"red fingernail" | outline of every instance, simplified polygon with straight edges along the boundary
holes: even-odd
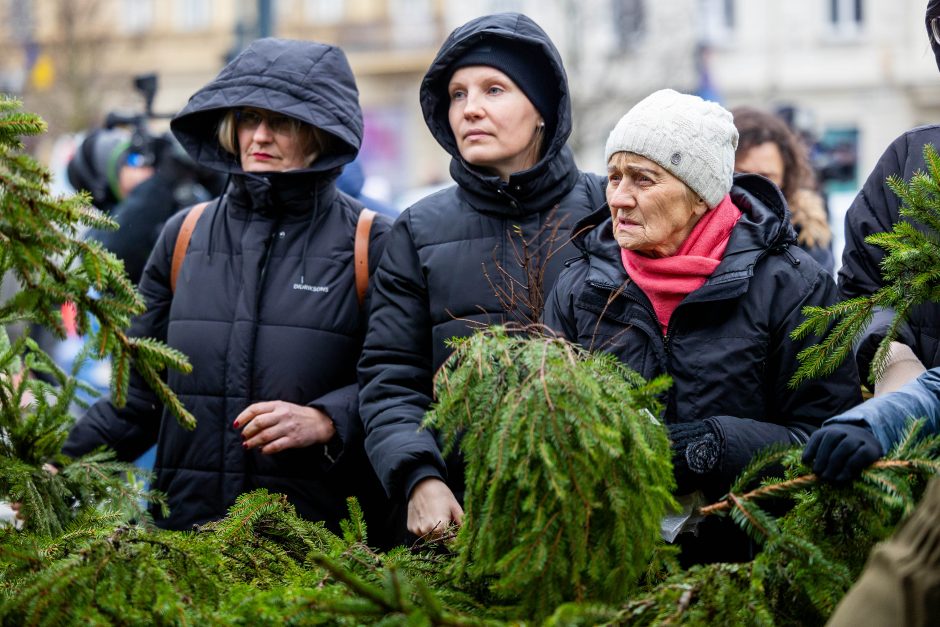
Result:
[[[249,448],[248,447],[248,445],[247,441],[243,441],[242,443],[242,447],[245,449]]]
[[[233,427],[238,428],[239,424],[238,426],[237,418],[234,422],[233,420]]]

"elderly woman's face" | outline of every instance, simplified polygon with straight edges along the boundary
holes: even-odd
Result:
[[[613,222],[613,235],[621,247],[655,257],[671,256],[676,252],[708,208],[705,202],[699,198],[680,180],[651,160],[631,153],[621,152],[612,155],[608,167],[608,182],[606,195]]]
[[[294,120],[286,116],[265,110],[246,107],[236,111],[236,129],[242,169],[247,172],[276,172],[298,169],[306,166],[310,156],[307,152],[309,141],[297,130],[298,126]]]

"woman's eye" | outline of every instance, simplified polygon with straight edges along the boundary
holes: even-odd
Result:
[[[488,93],[492,95],[503,93],[504,90],[500,87],[496,86],[492,86],[488,89]]]
[[[270,128],[275,131],[283,130],[287,127],[289,123],[289,119],[285,116],[269,116],[267,119],[267,123]]]
[[[614,186],[618,184],[620,180],[620,176],[618,175],[609,175],[608,178],[608,185]]]
[[[465,95],[465,92],[461,90],[456,90],[452,92],[451,91],[450,98],[452,100],[458,100],[462,99]]]

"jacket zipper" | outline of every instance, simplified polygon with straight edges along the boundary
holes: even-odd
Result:
[[[271,232],[266,238],[266,246],[259,275],[258,284],[256,290],[254,308],[255,321],[252,328],[251,351],[251,363],[249,369],[249,382],[247,391],[249,396],[249,400],[253,401],[255,397],[254,370],[258,324],[258,317],[260,304],[263,293],[267,271],[272,253],[280,226],[280,220],[276,220],[274,224]]]
[[[660,326],[658,318],[652,308],[645,303],[623,292],[620,297],[626,298],[638,305],[647,313],[652,321],[654,328],[658,331]],[[671,356],[671,344],[670,346],[671,337],[669,331],[671,327],[671,319],[670,323],[667,327],[667,333],[661,336],[662,345],[667,359]],[[617,288],[608,284],[590,281],[591,286],[613,292]]]

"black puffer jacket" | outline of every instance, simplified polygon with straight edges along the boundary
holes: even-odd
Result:
[[[627,276],[612,231],[610,213],[606,207],[577,226],[594,228],[574,241],[585,255],[561,275],[546,306],[544,322],[563,336],[586,347],[610,352],[647,379],[666,373],[673,378],[664,416],[667,423],[688,422],[715,417],[724,437],[724,448],[714,482],[718,495],[727,488],[755,452],[774,442],[801,444],[822,421],[861,402],[855,364],[847,363],[826,379],[807,382],[792,391],[787,382],[797,367],[797,353],[813,341],[792,341],[788,335],[802,320],[802,307],[831,305],[838,298],[832,278],[795,244],[781,194],[766,179],[753,175],[736,175],[731,199],[744,214],[735,226],[722,261],[703,286],[686,297],[672,315],[665,339],[647,296]]]
[[[509,13],[478,18],[455,31],[442,47],[421,84],[421,102],[427,124],[439,143],[453,156],[450,171],[457,185],[425,198],[407,210],[396,221],[374,281],[373,307],[360,366],[361,411],[366,430],[366,449],[388,493],[402,499],[422,477],[445,478],[459,499],[463,493],[462,466],[457,459],[449,460],[449,477],[433,434],[417,430],[432,399],[432,375],[452,351],[444,343],[448,338],[468,335],[482,324],[497,324],[508,320],[529,321],[533,316],[526,285],[547,294],[563,266],[564,259],[577,253],[568,243],[570,226],[603,203],[602,177],[579,172],[566,142],[571,130],[571,114],[565,73],[558,53],[548,36],[527,17]],[[447,119],[447,67],[457,57],[484,38],[507,38],[535,45],[555,70],[560,93],[555,135],[548,137],[544,157],[531,169],[512,175],[506,183],[463,162]],[[534,258],[529,270],[545,265],[544,282],[540,287],[529,280],[517,259],[523,239]],[[501,296],[515,298],[517,307],[510,312]]]
[[[910,130],[894,140],[881,157],[847,212],[845,220],[845,245],[838,277],[839,290],[844,299],[873,294],[884,285],[880,265],[886,252],[878,246],[865,243],[865,238],[870,234],[890,231],[900,219],[900,200],[886,184],[887,177],[895,175],[908,182],[917,170],[927,171],[922,148],[927,144],[940,145],[940,125],[929,125]],[[929,369],[940,365],[940,304],[930,303],[914,308],[905,324],[901,326],[899,340],[911,347],[923,364]],[[881,311],[876,314],[856,349],[856,359],[862,380],[867,382],[872,358],[894,317],[894,311]],[[903,218],[922,231],[931,232],[927,227],[909,218]]]
[[[353,244],[360,205],[335,189],[339,167],[353,159],[361,142],[362,124],[354,78],[341,50],[316,43],[266,39],[255,42],[198,93],[172,122],[173,131],[197,162],[232,174],[227,194],[208,206],[195,227],[174,295],[168,287],[172,252],[185,213],[178,214],[168,221],[147,264],[139,287],[148,309],[132,323],[132,335],[157,338],[188,355],[194,369],[190,376],[169,372],[168,383],[199,421],[194,432],[183,431],[137,375],[133,379],[126,408],[117,409],[107,400],[97,402],[71,432],[64,452],[79,455],[103,443],[115,449],[123,459],[133,459],[157,441],[156,488],[168,494],[170,516],[156,521],[162,526],[181,529],[223,516],[239,494],[260,487],[286,494],[302,516],[334,525],[346,514],[345,498],[349,482],[379,486],[361,449],[362,430],[358,415],[356,368],[366,321],[354,287]],[[337,148],[305,170],[259,175],[242,172],[236,157],[222,150],[215,136],[219,120],[229,107],[256,106],[292,116],[333,134]],[[240,431],[232,427],[233,420],[250,403],[276,399],[319,408],[332,417],[338,436],[332,443],[268,455],[242,449]],[[378,217],[372,229],[370,260],[377,261],[388,223]]]

